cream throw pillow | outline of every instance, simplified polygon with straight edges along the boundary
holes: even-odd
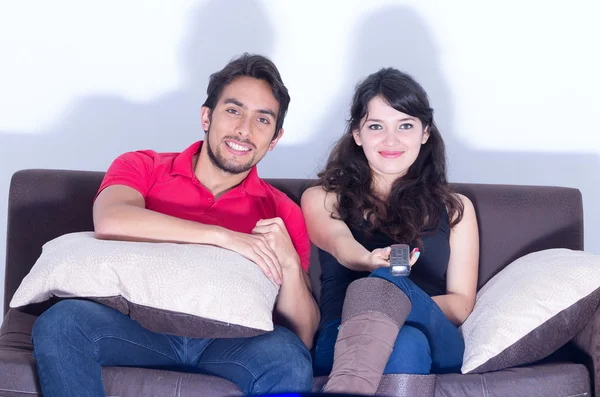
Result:
[[[581,330],[598,307],[600,296],[600,255],[565,249],[549,249],[526,255],[516,260],[488,281],[477,294],[475,307],[472,313],[460,328],[465,342],[465,349],[461,373],[483,373],[535,362],[548,356],[570,340]]]
[[[41,255],[16,292],[10,304],[14,309],[53,298],[84,298],[100,302],[113,307],[130,316],[151,330],[193,337],[228,337],[249,336],[273,330],[272,313],[279,288],[275,283],[266,277],[257,265],[235,252],[221,248],[205,245],[111,241],[96,239],[94,232],[84,232],[64,235],[45,244]]]

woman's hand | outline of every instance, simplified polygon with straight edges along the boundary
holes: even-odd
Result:
[[[420,255],[420,252],[418,248],[414,248],[411,252],[410,259],[409,264],[410,262],[411,269],[418,259]]]
[[[381,267],[389,267],[390,265],[389,259],[391,251],[391,247],[387,247],[385,248],[379,248],[369,252],[364,261],[364,262],[372,272],[373,271]],[[410,258],[409,262],[411,267],[415,264],[418,259],[420,255],[419,249],[417,247],[411,251]]]
[[[381,267],[389,267],[390,265],[389,259],[391,251],[391,247],[387,247],[385,248],[379,248],[372,251],[368,253],[367,257],[365,259],[365,263],[371,271],[373,271]]]

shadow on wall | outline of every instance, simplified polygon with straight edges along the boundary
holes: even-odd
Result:
[[[453,98],[445,81],[440,61],[440,51],[422,18],[411,8],[404,6],[384,7],[365,16],[353,31],[356,35],[350,39],[355,44],[348,65],[340,65],[340,71],[345,71],[343,89],[332,103],[328,104],[329,114],[320,124],[320,129],[315,134],[312,142],[285,149],[279,146],[263,160],[269,169],[278,169],[282,175],[290,175],[295,162],[314,168],[315,172],[321,168],[332,145],[345,130],[341,122],[349,117],[349,107],[355,85],[369,74],[383,67],[392,66],[409,73],[426,89],[435,112],[435,119],[446,143],[451,181],[507,184],[542,185],[577,187],[582,191],[584,203],[585,227],[585,250],[600,253],[600,206],[596,205],[600,200],[600,156],[592,154],[566,154],[531,152],[476,151],[459,138],[459,127],[453,120]],[[489,123],[506,123],[508,129],[512,126],[506,115],[499,115],[498,120],[490,120]],[[339,71],[325,71],[330,74]]]
[[[16,170],[26,168],[59,168],[105,170],[113,159],[125,151],[149,148],[164,151],[180,151],[195,140],[204,138],[199,116],[209,75],[219,69],[231,58],[244,52],[253,52],[270,56],[273,51],[275,34],[259,2],[253,0],[209,1],[192,13],[189,22],[188,34],[181,50],[185,79],[182,87],[151,102],[134,103],[113,95],[82,98],[53,126],[39,135],[23,135],[0,130],[0,148],[10,148],[2,153],[0,172],[0,208],[6,208],[6,191],[10,177]],[[590,204],[600,202],[600,176],[596,171],[600,164],[598,156],[591,155],[495,152],[475,151],[459,139],[453,116],[453,101],[442,72],[439,58],[440,51],[421,17],[411,8],[404,6],[389,6],[365,15],[354,28],[350,42],[354,44],[348,62],[339,65],[339,70],[322,72],[342,75],[344,87],[327,106],[328,112],[309,142],[292,146],[281,144],[266,156],[259,168],[263,177],[312,177],[321,168],[332,145],[343,132],[354,87],[366,75],[382,67],[393,66],[412,74],[426,89],[436,110],[435,117],[447,144],[452,181],[469,182],[564,185],[578,187],[583,191],[586,215],[586,248],[600,252],[600,246],[592,247],[592,237],[600,241],[600,223],[590,221],[600,219],[600,208]],[[5,231],[6,212],[0,214],[1,235]],[[295,97],[292,91],[292,108],[296,101],[313,99]],[[0,234],[0,253],[4,250],[4,239]]]
[[[255,1],[238,0],[225,2],[211,0],[191,14],[187,36],[181,48],[183,83],[179,90],[166,94],[152,102],[134,103],[117,96],[95,96],[81,98],[64,114],[63,118],[49,129],[38,135],[11,134],[3,131],[0,136],[2,146],[12,147],[6,164],[24,166],[47,166],[104,170],[115,157],[126,151],[149,148],[157,150],[182,150],[193,141],[205,137],[200,125],[200,108],[206,96],[205,92],[209,75],[223,67],[230,59],[246,51],[267,54],[271,54],[273,31],[259,3]],[[245,35],[239,35],[238,30],[246,31]]]
[[[272,52],[274,32],[264,11],[259,2],[252,0],[210,0],[190,14],[186,38],[180,51],[185,78],[181,88],[150,102],[136,103],[117,96],[92,96],[78,99],[56,124],[38,134],[21,134],[9,131],[0,131],[0,224],[0,269],[4,269],[7,197],[11,175],[19,169],[32,168],[49,168],[95,170],[106,170],[114,158],[127,151],[147,148],[162,151],[180,151],[196,140],[204,138],[200,123],[200,108],[206,96],[206,88],[210,74],[220,69],[232,58],[244,52],[254,52],[269,56]],[[0,279],[0,293],[2,289],[3,270]]]

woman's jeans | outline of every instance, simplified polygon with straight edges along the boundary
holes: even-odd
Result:
[[[397,337],[392,353],[383,374],[427,374],[458,373],[462,364],[464,349],[464,342],[460,333],[457,328],[444,314],[436,303],[422,290],[406,277],[395,277],[390,274],[388,268],[378,268],[369,277],[380,277],[392,282],[406,294],[412,303],[412,309]],[[333,366],[334,350],[341,318],[329,323],[319,332],[316,343],[313,364],[316,376],[329,375]]]

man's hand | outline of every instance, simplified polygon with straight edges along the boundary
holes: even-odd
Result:
[[[226,233],[223,244],[221,246],[236,252],[257,264],[263,271],[266,276],[273,279],[277,284],[281,285],[282,281],[282,270],[280,262],[276,254],[269,244],[266,236],[258,234],[258,235],[242,233],[226,230]]]
[[[263,238],[270,248],[276,255],[283,270],[294,268],[299,268],[300,264],[300,258],[292,242],[284,223],[282,219],[277,217],[278,218],[262,219],[258,221],[255,227],[252,231],[253,235]]]

